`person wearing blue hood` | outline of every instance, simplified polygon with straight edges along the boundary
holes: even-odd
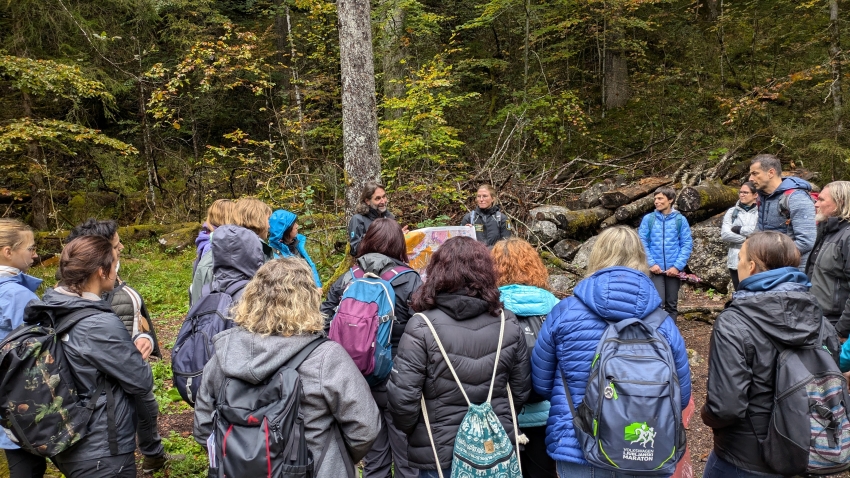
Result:
[[[559,301],[548,289],[548,273],[539,255],[532,245],[520,238],[512,237],[495,243],[491,250],[491,254],[498,277],[497,283],[502,301],[507,309],[516,315],[525,337],[530,356],[547,315]],[[520,442],[526,442],[520,452],[522,472],[524,476],[541,478],[557,476],[554,460],[548,456],[546,449],[546,423],[549,415],[550,403],[540,395],[532,391],[527,402],[517,416],[518,425],[521,431]]]
[[[39,299],[35,293],[43,281],[26,274],[37,255],[35,245],[33,232],[28,226],[16,220],[10,219],[0,219],[0,340],[4,339],[12,331],[23,323],[25,306],[31,301]],[[0,449],[4,450],[8,464],[11,478],[27,478],[41,476],[46,472],[46,462],[44,458],[24,451],[11,441],[6,430],[0,429]]]
[[[814,202],[809,193],[813,188],[808,182],[796,177],[782,178],[781,162],[776,156],[768,154],[759,154],[750,161],[750,180],[758,190],[759,198],[757,231],[775,231],[788,235],[794,242],[801,255],[799,270],[805,272],[809,255],[813,248],[817,237]]]
[[[779,347],[825,347],[837,361],[839,344],[835,328],[824,318],[815,296],[809,292],[810,284],[806,275],[799,271],[800,253],[792,239],[779,232],[757,232],[746,240],[739,253],[738,275],[741,280],[730,304],[716,319],[711,336],[706,401],[700,412],[703,422],[713,429],[713,450],[708,458],[703,478],[716,478],[734,476],[745,478],[780,477],[762,457],[760,444],[767,436],[774,406],[776,366],[780,353]]]
[[[637,317],[645,320],[660,307],[661,301],[649,276],[646,256],[640,239],[633,229],[621,226],[605,229],[599,236],[590,254],[587,269],[588,276],[575,287],[574,295],[563,300],[552,309],[543,325],[532,353],[532,382],[535,391],[552,403],[547,424],[546,442],[548,454],[556,461],[559,476],[572,478],[595,477],[619,478],[629,476],[591,466],[585,459],[574,428],[572,415],[564,387],[566,382],[576,409],[582,403],[597,345],[609,324]],[[674,321],[668,316],[657,330],[666,340],[671,348],[681,392],[681,409],[686,409],[691,396],[691,376],[685,343]]]
[[[693,244],[690,228],[687,219],[672,207],[677,192],[670,187],[661,187],[654,192],[654,203],[656,210],[643,217],[638,233],[645,249],[651,279],[663,301],[662,308],[668,312],[673,319],[677,319],[678,312],[677,307],[679,290],[681,285],[679,275],[684,269],[691,255]]]
[[[312,269],[315,282],[317,287],[322,287],[322,283],[315,265],[308,254],[306,248],[306,237],[298,233],[299,227],[297,223],[297,217],[294,213],[282,209],[278,209],[271,214],[269,221],[269,236],[268,243],[275,251],[275,258],[286,257],[296,257],[304,259]]]

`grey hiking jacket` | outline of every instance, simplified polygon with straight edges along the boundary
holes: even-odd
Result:
[[[124,325],[112,311],[109,304],[101,300],[91,300],[77,296],[66,295],[51,289],[44,294],[43,302],[30,304],[27,308],[26,315],[36,314],[39,309],[54,309],[58,318],[84,308],[97,308],[89,317],[81,319],[62,339],[64,351],[69,367],[74,374],[79,395],[89,398],[96,389],[100,378],[106,375],[114,396],[118,454],[132,453],[136,448],[136,420],[134,396],[144,395],[153,388],[153,380],[151,370],[133,343]],[[111,455],[108,438],[106,391],[97,400],[94,411],[89,421],[88,432],[76,445],[54,457],[55,462],[68,463],[92,460]]]
[[[465,214],[462,219],[460,225],[472,224],[476,232],[476,239],[491,248],[499,240],[511,237],[511,229],[505,213],[501,212],[499,205],[494,205],[489,208],[484,209],[477,207],[471,212]]]
[[[817,235],[814,202],[808,194],[812,189],[811,185],[806,181],[796,177],[786,177],[775,191],[771,195],[766,195],[762,192],[758,191],[758,214],[757,231],[777,231],[787,235],[794,241],[801,255],[800,271],[805,271],[808,257],[814,245]],[[781,214],[779,205],[784,191],[795,189],[788,198],[788,204],[790,215],[790,219]]]
[[[817,299],[824,314],[835,327],[840,337],[846,338],[850,332],[850,222],[832,217],[818,226],[818,237],[811,255],[806,271],[812,283],[811,292]]]
[[[328,341],[316,347],[298,369],[302,384],[301,412],[303,416],[307,444],[314,460],[318,460],[325,443],[334,439],[334,434],[340,429],[348,451],[340,450],[332,441],[316,478],[346,478],[346,461],[350,467],[360,461],[371,448],[381,427],[381,418],[366,381],[345,350],[336,342]],[[318,335],[302,335],[289,337],[263,336],[249,332],[240,326],[220,333],[213,339],[215,354],[206,365],[195,408],[193,436],[203,447],[214,428],[212,414],[216,407],[216,396],[226,377],[234,377],[250,383],[260,383],[270,376]]]

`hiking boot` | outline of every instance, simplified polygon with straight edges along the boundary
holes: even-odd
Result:
[[[171,454],[165,453],[156,457],[148,456],[144,456],[142,467],[143,473],[151,473],[162,468],[172,462],[185,460],[186,456],[182,454]]]

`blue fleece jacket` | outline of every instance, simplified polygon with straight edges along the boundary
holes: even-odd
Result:
[[[5,339],[12,331],[23,323],[24,309],[29,302],[38,299],[35,293],[43,280],[21,273],[13,276],[0,276],[0,340]],[[19,447],[12,442],[4,431],[0,430],[0,449],[18,449]]]
[[[809,194],[812,189],[811,185],[806,181],[796,177],[787,177],[782,182],[779,187],[768,196],[759,190],[759,197],[758,220],[756,228],[759,231],[776,231],[788,235],[795,243],[801,255],[800,271],[805,271],[806,264],[810,253],[814,246],[817,234],[814,203]],[[780,200],[787,190],[797,190],[789,194],[788,203],[790,219],[780,214],[779,208]]]
[[[546,440],[548,454],[555,460],[587,465],[573,428],[571,415],[559,371],[565,375],[576,408],[582,403],[593,358],[598,342],[609,323],[635,317],[644,318],[659,307],[661,300],[649,277],[638,271],[623,267],[612,267],[598,271],[575,286],[574,296],[563,300],[549,313],[532,353],[532,380],[535,391],[551,401]],[[690,371],[685,343],[673,320],[668,317],[658,329],[671,346],[681,389],[681,408],[686,408],[691,395]]]
[[[297,217],[294,213],[281,209],[273,212],[269,220],[270,229],[268,243],[275,251],[275,258],[296,256],[287,245],[282,242],[284,234],[296,221]],[[314,263],[311,259],[306,250],[306,238],[303,234],[298,234],[295,239],[297,255],[304,259],[310,266],[313,272],[314,279],[317,287],[321,287],[322,283]]]
[[[519,317],[538,316],[546,316],[558,302],[557,298],[547,290],[527,285],[512,284],[500,287],[501,299],[506,309],[512,312]],[[550,404],[548,400],[526,403],[517,416],[519,428],[545,426],[549,415]],[[520,326],[529,337],[532,333],[531,329],[523,325],[524,320],[520,319]],[[534,349],[530,346],[529,353]]]
[[[687,219],[676,210],[672,210],[669,214],[665,215],[657,210],[643,217],[638,232],[647,254],[647,260],[649,267],[657,265],[664,271],[674,267],[680,271],[684,270],[692,251],[693,245],[691,233]]]

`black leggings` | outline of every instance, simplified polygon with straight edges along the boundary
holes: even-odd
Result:
[[[733,285],[735,291],[737,291],[738,290],[738,286],[740,282],[738,276],[737,270],[733,269],[729,269],[729,271]]]
[[[41,456],[32,454],[21,449],[4,450],[8,464],[10,474],[10,478],[43,478],[46,471],[46,459]]]

